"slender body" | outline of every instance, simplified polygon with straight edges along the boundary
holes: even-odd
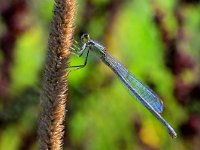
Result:
[[[86,60],[87,62],[87,56],[88,58],[89,51],[93,51],[105,64],[113,70],[120,80],[130,92],[133,96],[151,112],[167,129],[169,133],[172,137],[176,137],[177,135],[176,133],[170,125],[164,120],[160,114],[163,110],[163,104],[162,102],[156,94],[150,89],[144,85],[133,75],[119,62],[115,59],[107,52],[106,53],[105,47],[100,44],[97,42],[90,39],[88,34],[83,34],[81,38],[83,44],[82,48],[78,51],[73,51],[76,49],[72,48],[73,52],[79,55],[80,56],[83,54],[86,49],[88,49]],[[86,64],[86,63],[82,66],[83,68]]]

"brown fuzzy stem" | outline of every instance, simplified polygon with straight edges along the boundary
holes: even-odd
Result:
[[[62,149],[64,130],[64,122],[66,109],[67,93],[67,73],[66,69],[68,64],[67,63],[70,53],[69,49],[72,44],[73,33],[74,29],[75,4],[75,0],[55,0],[54,13],[50,29],[50,32],[48,44],[48,50],[47,57],[44,74],[42,86],[43,86],[41,93],[41,108],[38,131],[39,145],[39,149],[45,150],[50,149],[57,150]]]

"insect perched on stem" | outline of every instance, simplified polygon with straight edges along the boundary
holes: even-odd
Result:
[[[172,136],[174,139],[177,135],[173,128],[164,120],[160,114],[163,110],[163,103],[157,95],[149,88],[143,84],[133,75],[119,62],[110,55],[106,50],[104,46],[95,41],[91,39],[90,38],[89,34],[83,34],[81,37],[81,42],[83,43],[82,47],[78,47],[77,43],[71,48],[71,52],[81,57],[84,52],[86,51],[86,55],[85,62],[83,65],[75,66],[70,66],[78,69],[82,68],[86,66],[89,54],[90,51],[94,52],[109,68],[113,70],[120,80],[135,98],[153,114],[166,128],[171,136]]]

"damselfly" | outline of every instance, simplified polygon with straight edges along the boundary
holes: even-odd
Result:
[[[176,133],[174,130],[164,119],[160,114],[163,110],[163,103],[157,95],[149,88],[143,84],[133,75],[119,62],[110,55],[106,50],[104,46],[95,41],[91,39],[90,40],[89,34],[83,34],[81,37],[81,41],[83,44],[82,48],[74,44],[74,47],[71,48],[71,52],[72,52],[80,57],[86,51],[87,51],[85,61],[86,62],[82,65],[76,66],[70,66],[72,67],[76,67],[77,69],[82,68],[86,66],[89,54],[90,51],[94,52],[107,66],[111,68],[118,77],[120,80],[127,88],[134,97],[152,113],[167,129],[170,135],[174,138],[178,135]]]

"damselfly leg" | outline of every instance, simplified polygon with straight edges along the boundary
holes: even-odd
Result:
[[[80,65],[70,66],[67,68],[75,68],[75,70],[83,68],[87,65],[88,58],[90,50],[88,48],[85,59],[84,64]]]
[[[79,42],[75,41],[74,42],[70,48],[70,52],[78,56],[80,56],[80,55],[81,47],[80,49],[81,46],[77,43]]]
[[[76,42],[72,45],[74,46],[70,48],[71,52],[76,55],[80,57],[82,56],[86,49],[86,45],[84,44],[80,49],[80,46],[79,46],[77,41],[74,41]],[[84,64],[72,66],[67,67],[70,68],[76,68],[73,70],[70,71],[74,71],[78,69],[84,68],[87,64],[89,54],[90,50],[89,48],[88,48],[85,59]]]

